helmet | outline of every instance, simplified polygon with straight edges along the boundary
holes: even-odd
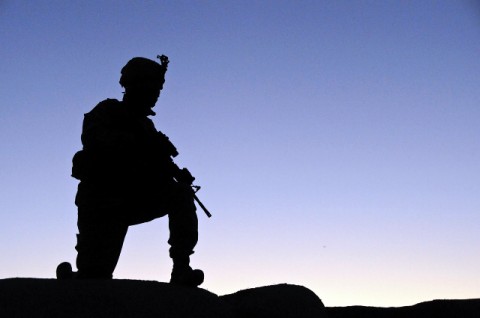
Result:
[[[160,58],[161,64],[149,59],[141,57],[134,57],[122,68],[121,73],[121,77],[119,82],[122,87],[126,87],[133,86],[140,83],[153,81],[157,81],[161,82],[163,89],[163,84],[165,81],[165,74],[167,70],[168,60],[166,56],[162,55],[157,57]]]

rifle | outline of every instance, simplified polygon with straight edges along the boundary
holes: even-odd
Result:
[[[201,187],[197,185],[192,185],[195,179],[188,169],[184,168],[180,169],[173,159],[179,154],[176,148],[166,135],[159,131],[157,140],[158,142],[158,146],[162,149],[164,154],[168,156],[168,170],[176,181],[180,183],[185,184],[191,187],[193,192],[193,198],[198,204],[209,218],[213,216],[199,199],[196,194],[201,188]]]

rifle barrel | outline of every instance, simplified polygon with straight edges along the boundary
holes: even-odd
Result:
[[[199,205],[205,213],[207,216],[208,217],[210,218],[212,215],[203,204],[198,198],[195,193],[194,195],[193,194],[194,198],[194,199]]]

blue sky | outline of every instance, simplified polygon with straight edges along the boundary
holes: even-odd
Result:
[[[180,152],[177,163],[190,169],[203,189],[198,194],[214,215],[210,220],[200,213],[200,241],[192,263],[206,271],[205,288],[220,295],[251,287],[284,282],[304,285],[314,291],[328,306],[356,305],[401,306],[438,298],[479,298],[480,236],[478,229],[480,221],[480,109],[480,5],[473,1],[0,1],[0,89],[0,277],[52,277],[59,261],[75,261],[76,209],[73,202],[77,183],[70,175],[71,159],[80,146],[82,116],[104,98],[121,98],[122,89],[118,83],[121,68],[132,56],[154,57],[166,53],[171,61],[154,122],[177,146]],[[168,281],[171,263],[168,254],[166,219],[131,227],[114,277]]]

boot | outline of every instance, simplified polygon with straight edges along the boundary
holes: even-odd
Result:
[[[82,272],[78,271],[73,271],[71,264],[67,262],[63,262],[57,266],[56,272],[56,276],[58,280],[67,280],[76,279],[80,280],[85,279],[110,280],[114,276],[108,275],[96,273],[90,273],[83,271]]]
[[[203,283],[204,279],[204,274],[202,270],[197,269],[193,269],[189,266],[174,266],[171,274],[171,278],[170,283],[173,284],[188,287],[197,287]]]
[[[67,262],[63,262],[57,266],[56,272],[56,276],[58,280],[67,280],[74,279],[75,277],[76,272],[73,272],[71,264]]]

